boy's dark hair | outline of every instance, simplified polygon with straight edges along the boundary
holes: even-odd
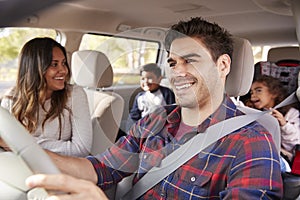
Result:
[[[161,70],[159,66],[155,63],[148,63],[150,64],[146,64],[142,66],[141,65],[140,71],[140,75],[141,75],[143,71],[150,72],[154,73],[158,78],[161,77]]]
[[[171,44],[175,39],[187,37],[194,37],[200,39],[209,51],[212,56],[212,60],[213,59],[215,63],[219,57],[224,54],[228,54],[232,59],[233,46],[233,42],[230,33],[226,30],[215,23],[211,23],[199,17],[195,17],[190,19],[189,21],[181,21],[171,27],[167,34],[165,38],[165,49],[169,52]]]

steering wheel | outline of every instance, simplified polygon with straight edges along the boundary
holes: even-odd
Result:
[[[0,136],[12,150],[12,152],[0,152],[0,199],[24,200],[31,199],[43,199],[48,194],[43,188],[37,188],[30,190],[25,184],[25,179],[30,175],[39,173],[48,174],[56,174],[60,172],[45,151],[38,145],[34,139],[21,123],[5,109],[0,106]]]

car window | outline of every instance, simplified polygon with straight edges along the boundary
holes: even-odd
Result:
[[[160,44],[155,41],[134,39],[130,38],[122,37],[113,37],[108,35],[90,34],[85,34],[82,39],[79,50],[95,50],[100,51],[107,55],[110,61],[113,68],[114,74],[114,85],[126,85],[139,84],[139,67],[147,63],[156,63],[159,55]]]
[[[254,62],[255,63],[262,61],[266,61],[267,60],[267,56],[268,52],[271,47],[272,46],[253,46],[252,49],[253,50]]]
[[[252,47],[254,59],[254,63],[256,63],[262,61],[267,61],[268,53],[268,52],[271,48],[278,47],[280,47],[276,45],[264,45],[262,46],[254,46]],[[298,46],[298,44],[281,44],[280,46]]]
[[[14,85],[16,80],[17,75],[18,63],[18,56],[22,47],[26,42],[35,37],[50,37],[57,40],[58,35],[58,31],[51,29],[29,28],[0,28],[0,86],[0,98],[4,94],[6,90]]]

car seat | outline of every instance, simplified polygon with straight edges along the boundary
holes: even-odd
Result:
[[[267,75],[272,76],[279,79],[284,87],[287,89],[287,93],[290,94],[295,91],[298,87],[297,81],[298,77],[298,74],[300,70],[300,54],[299,47],[293,46],[289,47],[281,47],[271,48],[268,52],[267,61],[259,62],[255,64],[255,77],[262,75]]]
[[[77,85],[84,87],[88,99],[90,112],[93,125],[93,143],[91,153],[94,155],[103,151],[114,143],[119,129],[124,107],[124,101],[122,97],[112,91],[105,91],[104,88],[112,86],[113,80],[113,70],[110,62],[106,55],[101,52],[92,50],[81,50],[73,53],[71,62],[72,72],[72,78]]]

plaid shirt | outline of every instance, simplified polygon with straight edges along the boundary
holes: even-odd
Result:
[[[222,138],[202,151],[172,173],[167,176],[159,183],[139,198],[142,199],[234,199],[280,199],[282,195],[282,182],[280,168],[279,156],[271,135],[258,123],[254,122]],[[120,138],[116,144],[100,155],[87,157],[92,163],[98,175],[98,184],[101,188],[105,189],[118,182],[123,178],[135,172],[136,174],[133,182],[135,183],[150,169],[154,166],[158,166],[163,158],[196,134],[200,134],[205,131],[207,127],[225,119],[242,114],[236,108],[232,101],[227,96],[220,107],[194,131],[187,133],[177,141],[176,135],[181,119],[181,109],[177,106],[167,106],[162,108],[138,121],[136,125],[130,130],[129,135]]]

